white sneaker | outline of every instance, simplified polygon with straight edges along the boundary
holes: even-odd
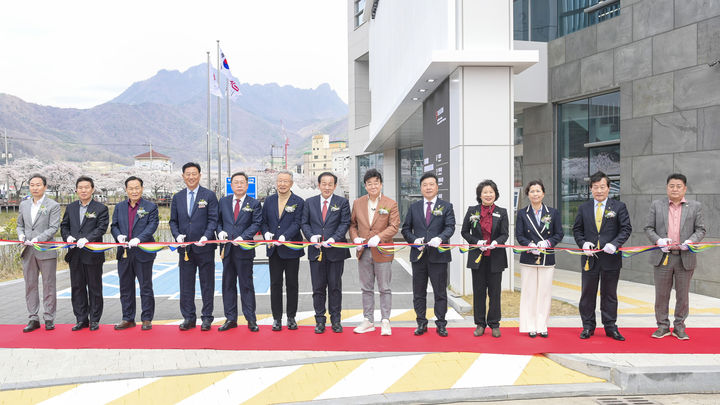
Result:
[[[357,327],[353,329],[354,333],[356,333],[360,334],[375,331],[375,327],[373,323],[371,323],[367,318],[363,320],[363,322]]]
[[[383,319],[382,321],[381,332],[381,336],[389,336],[392,334],[390,324],[388,319]]]

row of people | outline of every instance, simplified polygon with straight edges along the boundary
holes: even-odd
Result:
[[[283,278],[287,295],[287,329],[297,329],[298,281],[299,261],[305,251],[280,242],[307,239],[312,243],[308,248],[317,334],[325,331],[327,307],[333,332],[342,332],[341,317],[343,262],[351,256],[347,249],[330,247],[333,242],[346,242],[346,233],[357,245],[358,269],[361,288],[364,319],[354,333],[374,332],[374,294],[376,279],[380,296],[381,335],[390,335],[392,254],[378,250],[378,244],[391,243],[401,224],[396,202],[382,194],[382,174],[373,168],[363,176],[367,195],[355,200],[351,211],[348,200],[334,194],[338,178],[328,171],[317,177],[320,194],[305,201],[291,192],[292,172],[282,171],[277,175],[277,193],[268,197],[264,205],[247,195],[248,177],[240,171],[231,177],[232,194],[217,200],[214,193],[200,186],[200,165],[188,162],[182,169],[186,188],[173,195],[169,225],[175,242],[192,243],[179,248],[181,331],[196,327],[195,278],[199,277],[202,300],[201,331],[210,330],[212,325],[216,244],[205,243],[213,239],[232,241],[219,245],[223,265],[222,290],[225,323],[217,329],[224,331],[237,327],[237,284],[240,288],[241,310],[251,331],[258,331],[253,280],[254,249],[245,249],[236,242],[252,240],[257,231],[274,243],[266,247],[270,270],[273,331],[282,331]],[[26,332],[39,328],[38,275],[43,277],[45,329],[54,329],[56,252],[30,249],[35,242],[52,240],[59,227],[63,240],[76,245],[65,255],[70,267],[73,312],[77,321],[72,330],[98,329],[102,310],[102,253],[82,249],[88,242],[101,242],[109,223],[107,206],[93,200],[94,184],[89,176],[76,179],[77,200],[68,206],[60,224],[60,205],[45,196],[46,178],[34,174],[29,182],[32,198],[22,202],[18,219],[18,237],[28,245],[22,253],[29,318]],[[615,251],[625,243],[632,229],[625,204],[608,198],[610,179],[600,171],[591,177],[592,199],[579,207],[573,230],[575,241],[584,250],[580,310],[583,328],[580,338],[587,339],[594,333],[597,288],[600,283],[602,320],[607,336],[624,341],[615,324],[617,316],[617,285],[622,259]],[[668,299],[675,278],[677,301],[674,335],[687,339],[683,324],[688,311],[687,296],[695,260],[684,244],[700,242],[704,235],[700,204],[684,200],[686,177],[677,173],[668,178],[668,202],[654,201],[645,231],[652,242],[664,247],[650,257],[656,269],[656,313],[658,328],[653,337],[669,335]],[[446,319],[449,252],[437,249],[439,245],[448,243],[456,228],[452,203],[439,199],[437,176],[426,172],[419,181],[423,199],[411,205],[401,229],[404,240],[418,246],[411,248],[413,299],[417,324],[415,336],[427,332],[426,295],[428,279],[433,287],[437,334],[447,336]],[[481,336],[489,326],[493,337],[500,337],[502,271],[508,267],[506,249],[496,247],[507,243],[509,224],[507,210],[494,205],[500,195],[496,183],[486,179],[475,188],[478,205],[467,208],[460,235],[470,244],[479,246],[469,252],[467,262],[473,281],[475,336]],[[545,188],[538,179],[524,188],[531,204],[517,211],[515,236],[520,244],[534,249],[521,254],[522,292],[520,310],[520,332],[546,337],[555,259],[551,249],[564,238],[559,212],[543,203]],[[119,330],[136,326],[135,278],[140,286],[142,330],[151,329],[154,312],[152,265],[156,254],[137,248],[140,243],[151,242],[158,225],[157,205],[142,198],[143,180],[132,175],[125,182],[128,199],[115,205],[110,231],[117,242],[127,245],[116,249],[123,320],[114,327]]]

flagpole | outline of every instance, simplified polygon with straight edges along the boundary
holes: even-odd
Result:
[[[207,161],[207,165],[206,167],[209,171],[210,167],[211,154],[210,147],[211,118],[211,112],[210,81],[210,68],[211,64],[210,57],[210,51],[207,51],[207,81],[208,85],[207,98],[207,124],[206,141]],[[211,189],[211,177],[208,172],[207,181],[207,185],[208,189]]]
[[[229,79],[226,83],[226,99],[227,121],[227,128],[226,149],[227,173],[227,177],[231,177],[230,147],[230,139],[231,135],[230,126],[230,106],[229,83]]]
[[[217,120],[217,146],[218,168],[218,183],[216,191],[216,194],[220,194],[222,189],[223,184],[221,180],[222,179],[221,170],[221,162],[220,139],[220,131],[221,119],[220,115],[221,107],[221,102],[218,97]],[[219,44],[219,40],[216,40],[217,44],[218,72],[221,70],[220,49]]]

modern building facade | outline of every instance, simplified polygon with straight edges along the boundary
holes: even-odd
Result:
[[[362,194],[361,176],[368,167],[380,167],[385,177],[385,193],[398,200],[402,210],[419,197],[418,179],[424,171],[433,170],[445,180],[440,193],[454,204],[459,222],[467,206],[474,204],[474,185],[488,177],[500,185],[500,206],[511,208],[527,205],[520,190],[527,181],[538,178],[546,184],[546,202],[562,211],[567,246],[573,246],[571,229],[578,204],[589,197],[588,175],[601,169],[613,179],[612,195],[628,204],[634,229],[629,245],[648,245],[643,229],[650,201],[665,196],[665,179],[672,171],[688,175],[688,197],[704,203],[708,242],[720,238],[720,196],[717,177],[720,163],[720,1],[694,0],[526,0],[368,1],[348,0],[349,36],[349,148],[352,155],[350,197]],[[714,270],[720,251],[710,249],[701,254],[691,291],[720,297],[720,272]],[[652,284],[652,268],[643,254],[625,260],[621,278]],[[470,292],[469,274],[459,253],[454,254],[449,287],[460,293]],[[577,257],[559,253],[558,268],[580,270]]]

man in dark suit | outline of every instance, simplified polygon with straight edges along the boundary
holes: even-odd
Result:
[[[315,333],[324,333],[326,320],[325,311],[325,300],[328,295],[328,308],[330,315],[333,332],[340,333],[343,329],[341,325],[342,277],[344,266],[344,260],[350,257],[349,250],[342,248],[333,248],[331,244],[337,242],[346,242],[346,236],[351,220],[349,203],[347,199],[333,194],[337,184],[337,177],[329,172],[323,172],[317,177],[321,194],[308,199],[303,207],[302,226],[302,232],[309,241],[315,244],[308,247],[308,255],[310,263],[316,324]]]
[[[412,204],[407,212],[401,232],[405,240],[409,243],[423,246],[411,248],[410,257],[413,273],[413,301],[418,326],[414,333],[418,336],[427,332],[426,301],[428,277],[431,282],[434,294],[434,310],[436,318],[436,332],[444,338],[448,335],[445,317],[447,310],[447,268],[451,258],[451,251],[441,252],[436,248],[441,244],[448,243],[455,230],[455,218],[452,204],[437,197],[438,193],[438,180],[435,174],[429,172],[422,175],[420,182],[423,199]]]
[[[598,284],[600,282],[601,296],[601,318],[607,336],[620,341],[626,340],[619,332],[616,325],[617,315],[617,286],[622,265],[622,255],[616,250],[628,240],[632,231],[629,215],[625,204],[618,200],[608,198],[611,182],[604,172],[597,172],[590,177],[592,199],[579,206],[573,229],[574,238],[578,246],[582,248],[586,256],[581,258],[582,270],[582,286],[579,310],[583,324],[583,330],[580,335],[580,339],[587,339],[594,334],[596,323],[595,313]],[[592,250],[603,249],[597,252]]]
[[[199,278],[203,305],[201,315],[202,320],[201,331],[210,331],[213,319],[213,310],[215,271],[215,244],[205,245],[206,241],[214,237],[218,219],[218,200],[213,192],[199,185],[201,176],[199,164],[191,162],[184,164],[182,169],[184,181],[187,187],[174,195],[171,204],[171,216],[169,221],[170,229],[177,243],[190,242],[196,243],[178,248],[179,257],[180,309],[184,320],[179,326],[180,330],[184,331],[196,327],[195,288],[196,272]]]
[[[68,205],[61,223],[61,234],[63,239],[70,243],[76,243],[76,247],[69,248],[65,260],[69,263],[71,280],[71,299],[73,309],[77,322],[72,328],[74,332],[86,327],[93,331],[99,329],[99,323],[103,309],[102,281],[103,265],[105,260],[104,253],[83,249],[88,242],[102,242],[109,225],[108,209],[105,205],[93,200],[94,182],[90,177],[82,176],[76,180],[76,190],[79,200],[75,201]]]
[[[261,203],[246,194],[248,187],[248,176],[243,172],[235,172],[231,178],[231,186],[233,193],[220,199],[219,203],[218,240],[233,240],[232,244],[227,242],[222,248],[222,261],[223,265],[222,288],[223,303],[226,321],[218,330],[222,332],[237,327],[237,285],[239,281],[242,311],[246,319],[249,330],[253,332],[259,331],[255,313],[256,304],[253,280],[253,260],[255,256],[255,249],[243,250],[236,242],[253,240],[254,235],[260,230],[262,220]]]
[[[135,319],[136,312],[135,279],[137,278],[140,288],[142,330],[151,330],[155,306],[152,279],[152,268],[157,253],[144,251],[137,246],[141,243],[154,242],[154,234],[157,229],[159,221],[157,205],[149,201],[142,199],[143,189],[143,180],[134,176],[129,176],[125,181],[125,186],[128,199],[118,203],[114,209],[111,226],[111,232],[117,243],[124,243],[128,246],[117,248],[118,271],[121,307],[122,311],[122,321],[114,326],[115,330],[122,330],[136,326]]]
[[[289,330],[294,330],[298,327],[295,318],[298,305],[298,277],[300,257],[304,256],[304,249],[294,250],[275,241],[272,245],[267,245],[267,255],[269,259],[271,308],[274,321],[273,322],[272,331],[280,331],[282,327],[283,299],[283,273],[285,278],[287,298],[287,325]],[[267,197],[263,206],[262,215],[262,230],[265,240],[290,241],[298,241],[302,240],[300,229],[304,204],[304,200],[298,196],[292,193],[293,177],[292,172],[283,170],[277,173],[277,193]]]

